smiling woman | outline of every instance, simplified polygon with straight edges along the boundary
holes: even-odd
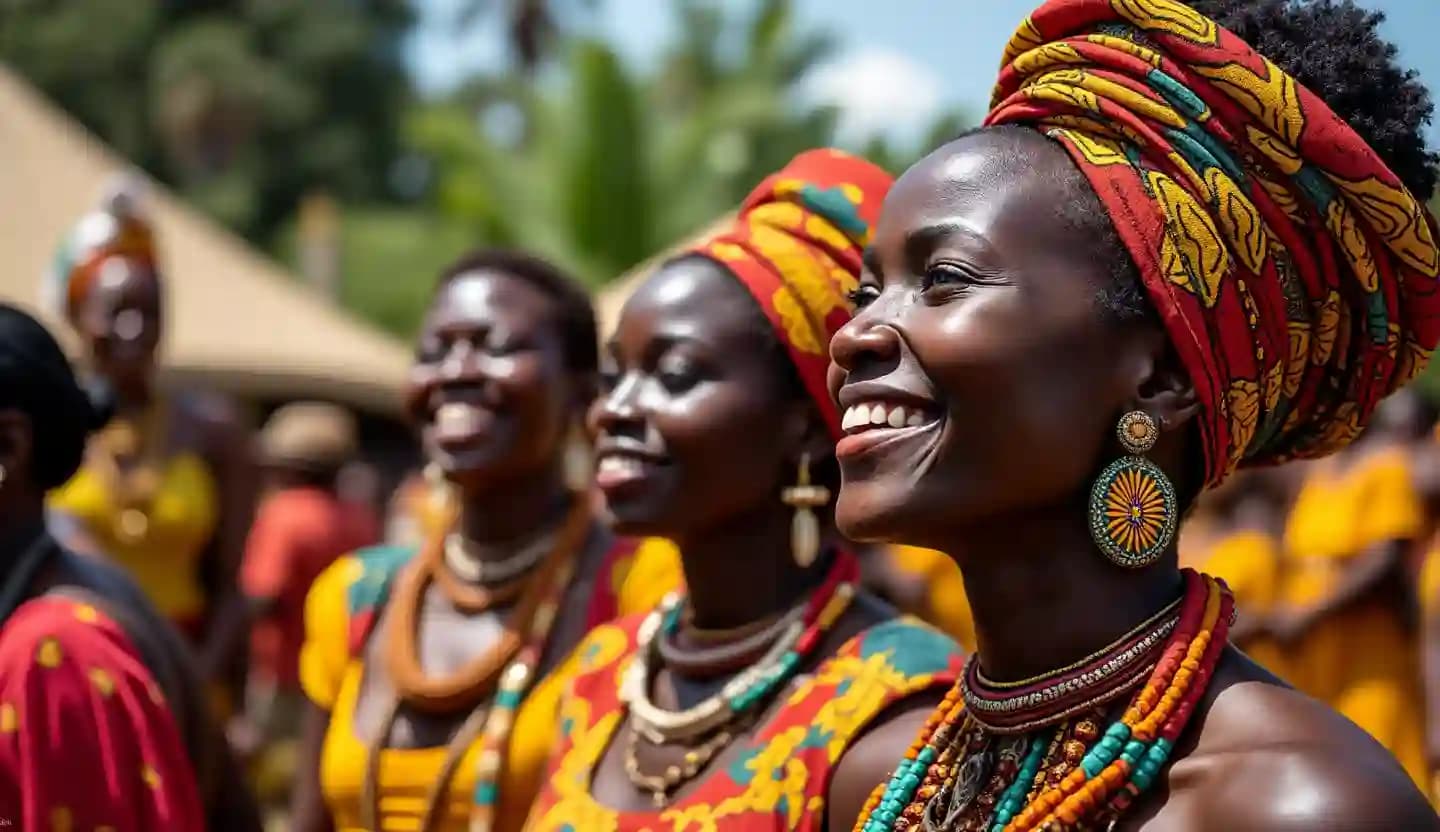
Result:
[[[307,774],[295,796],[292,823],[298,829],[439,831],[517,829],[530,802],[554,732],[556,693],[564,684],[563,660],[595,615],[596,600],[619,579],[614,570],[637,545],[615,537],[592,518],[591,500],[567,486],[563,458],[570,435],[595,391],[596,339],[593,314],[585,291],[550,265],[527,255],[488,250],[462,259],[443,274],[424,323],[406,397],[427,456],[452,493],[447,520],[418,548],[372,548],[341,559],[315,582],[306,605],[306,642],[300,661],[301,681],[313,705],[303,733],[302,770]]]
[[[859,253],[890,177],[868,163],[834,150],[805,152],[751,192],[732,228],[656,270],[628,300],[602,358],[602,394],[589,411],[597,438],[597,481],[616,529],[623,533],[665,536],[678,545],[689,596],[673,596],[647,615],[627,617],[590,634],[577,652],[581,665],[561,704],[562,736],[527,828],[533,832],[604,829],[620,832],[811,830],[845,828],[855,820],[863,795],[892,763],[866,751],[871,742],[908,736],[958,669],[958,651],[949,640],[917,622],[907,621],[856,587],[859,567],[822,514],[836,484],[833,450],[840,419],[824,388],[825,342],[850,317],[846,295],[859,269]]]
[[[1288,688],[1226,643],[1234,600],[1221,582],[1178,566],[1172,530],[1195,495],[1242,466],[1324,454],[1356,438],[1380,399],[1418,374],[1439,337],[1435,224],[1422,205],[1435,188],[1434,159],[1416,132],[1430,113],[1427,93],[1391,63],[1394,51],[1375,36],[1376,20],[1341,2],[1196,0],[1214,19],[1174,0],[1049,0],[1012,38],[986,126],[946,144],[905,172],[887,197],[856,295],[861,309],[832,341],[831,390],[851,414],[837,452],[844,479],[835,518],[851,537],[924,545],[950,553],[962,567],[979,647],[953,691],[872,798],[857,830],[1286,829],[1437,829],[1438,821],[1397,763],[1352,723]],[[1384,100],[1362,90],[1360,79],[1387,78]],[[1284,65],[1270,62],[1216,20],[1242,32]]]

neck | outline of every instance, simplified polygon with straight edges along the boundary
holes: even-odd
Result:
[[[776,500],[773,506],[763,506],[738,516],[727,517],[709,529],[677,540],[695,627],[706,629],[728,629],[758,621],[793,607],[808,595],[822,579],[821,562],[804,570],[795,563],[790,544],[791,510]]]
[[[967,527],[946,551],[956,558],[962,570],[975,624],[979,657],[987,677],[999,681],[1013,681],[1039,675],[1077,661],[1109,645],[1179,596],[1182,587],[1173,548],[1151,567],[1132,571],[1109,563],[1090,538],[1083,509],[1067,508],[994,519],[979,526]]]
[[[43,502],[26,500],[23,505],[0,508],[0,541],[0,583],[8,576],[16,559],[24,553],[45,530]]]
[[[560,521],[569,505],[571,494],[559,469],[548,469],[463,493],[456,527],[481,559],[502,559],[511,554],[515,545],[527,542],[539,532],[552,528]]]

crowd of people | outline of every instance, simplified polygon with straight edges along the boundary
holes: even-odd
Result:
[[[664,257],[626,301],[613,331],[599,333],[588,293],[558,267],[521,251],[476,250],[437,276],[403,397],[424,468],[393,496],[388,518],[342,485],[360,450],[354,418],[334,405],[303,401],[277,409],[254,437],[221,398],[157,385],[166,289],[142,203],[121,190],[76,226],[48,280],[57,313],[81,347],[78,371],[40,322],[0,303],[0,823],[25,829],[568,832],[1271,829],[1440,829],[1430,777],[1440,770],[1440,442],[1434,406],[1412,387],[1440,337],[1440,241],[1430,211],[1440,160],[1424,143],[1431,98],[1353,0],[1046,0],[1012,37],[984,124],[941,146],[897,177],[837,149],[808,150],[756,186],[728,224]]]

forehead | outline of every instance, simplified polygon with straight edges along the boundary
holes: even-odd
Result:
[[[113,256],[101,260],[96,266],[95,279],[89,294],[94,299],[105,306],[118,306],[122,305],[151,307],[159,303],[159,288],[158,279],[152,267],[147,264],[125,257]]]
[[[763,313],[734,275],[718,264],[698,258],[689,258],[664,265],[639,286],[623,306],[613,342],[646,341],[657,337],[691,340],[741,352],[758,349],[756,335],[764,324]]]
[[[1057,144],[1030,130],[1010,129],[969,134],[940,147],[905,172],[888,193],[875,234],[875,249],[882,251],[904,245],[909,235],[922,228],[953,225],[983,236],[994,246],[1016,250],[1042,242],[1057,242],[1066,230],[1062,215],[1067,201],[1075,199],[1075,187],[1085,187],[1082,176]]]
[[[467,324],[503,324],[515,329],[542,326],[553,322],[555,302],[551,297],[530,282],[499,271],[477,270],[456,275],[442,286],[432,303],[427,322],[431,328]]]

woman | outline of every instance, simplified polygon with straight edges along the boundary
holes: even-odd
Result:
[[[253,480],[246,438],[231,415],[215,404],[193,398],[165,398],[156,387],[157,350],[163,334],[163,287],[151,233],[134,190],[121,186],[107,197],[102,207],[82,219],[65,243],[53,276],[54,301],[80,338],[93,380],[114,396],[114,420],[92,438],[79,473],[50,497],[56,532],[75,549],[106,556],[130,573],[155,605],[197,648],[205,677],[218,682],[234,670],[245,638],[246,609],[235,582],[250,514]]]
[[[0,818],[19,829],[211,830],[259,830],[258,819],[216,726],[210,721],[182,644],[128,580],[115,569],[64,550],[45,532],[44,495],[71,477],[81,460],[88,432],[103,421],[80,388],[57,343],[34,319],[15,308],[0,303]]]
[[[893,612],[856,588],[858,565],[815,511],[827,514],[839,417],[824,392],[824,344],[849,314],[844,295],[859,268],[859,253],[890,177],[866,162],[832,150],[805,152],[751,193],[732,228],[658,269],[627,301],[605,354],[604,391],[589,413],[597,439],[597,484],[619,532],[668,537],[678,546],[689,597],[672,596],[650,613],[624,619],[591,633],[576,651],[580,666],[560,705],[562,731],[547,781],[526,825],[531,832],[840,829],[854,822],[862,795],[891,765],[868,750],[912,732],[958,667],[954,644],[918,623],[892,620]]]
[[[596,390],[597,337],[589,297],[576,283],[542,260],[516,253],[486,251],[463,258],[443,274],[423,326],[407,399],[429,461],[453,489],[451,517],[417,549],[385,546],[342,557],[315,581],[305,605],[306,640],[300,655],[300,682],[311,703],[301,731],[300,780],[293,799],[293,829],[435,831],[517,828],[536,789],[554,728],[555,695],[563,674],[530,688],[556,668],[590,624],[599,588],[623,579],[609,570],[637,545],[614,537],[592,519],[592,500],[566,485],[564,458],[568,438]]]
[[[1428,96],[1375,33],[1379,18],[1344,2],[1050,0],[1012,38],[985,126],[944,146],[905,172],[888,195],[856,295],[861,310],[833,340],[830,385],[853,426],[836,446],[844,481],[836,512],[842,533],[941,549],[958,559],[975,616],[978,650],[958,685],[871,799],[858,830],[1217,829],[1436,829],[1440,823],[1396,762],[1358,727],[1282,683],[1226,644],[1233,601],[1221,583],[1178,567],[1173,532],[1183,509],[1237,466],[1322,454],[1355,438],[1379,399],[1418,373],[1440,333],[1439,250],[1422,200],[1430,198],[1436,175],[1418,130],[1429,112]],[[854,414],[877,404],[923,414],[916,427],[867,429]]]

